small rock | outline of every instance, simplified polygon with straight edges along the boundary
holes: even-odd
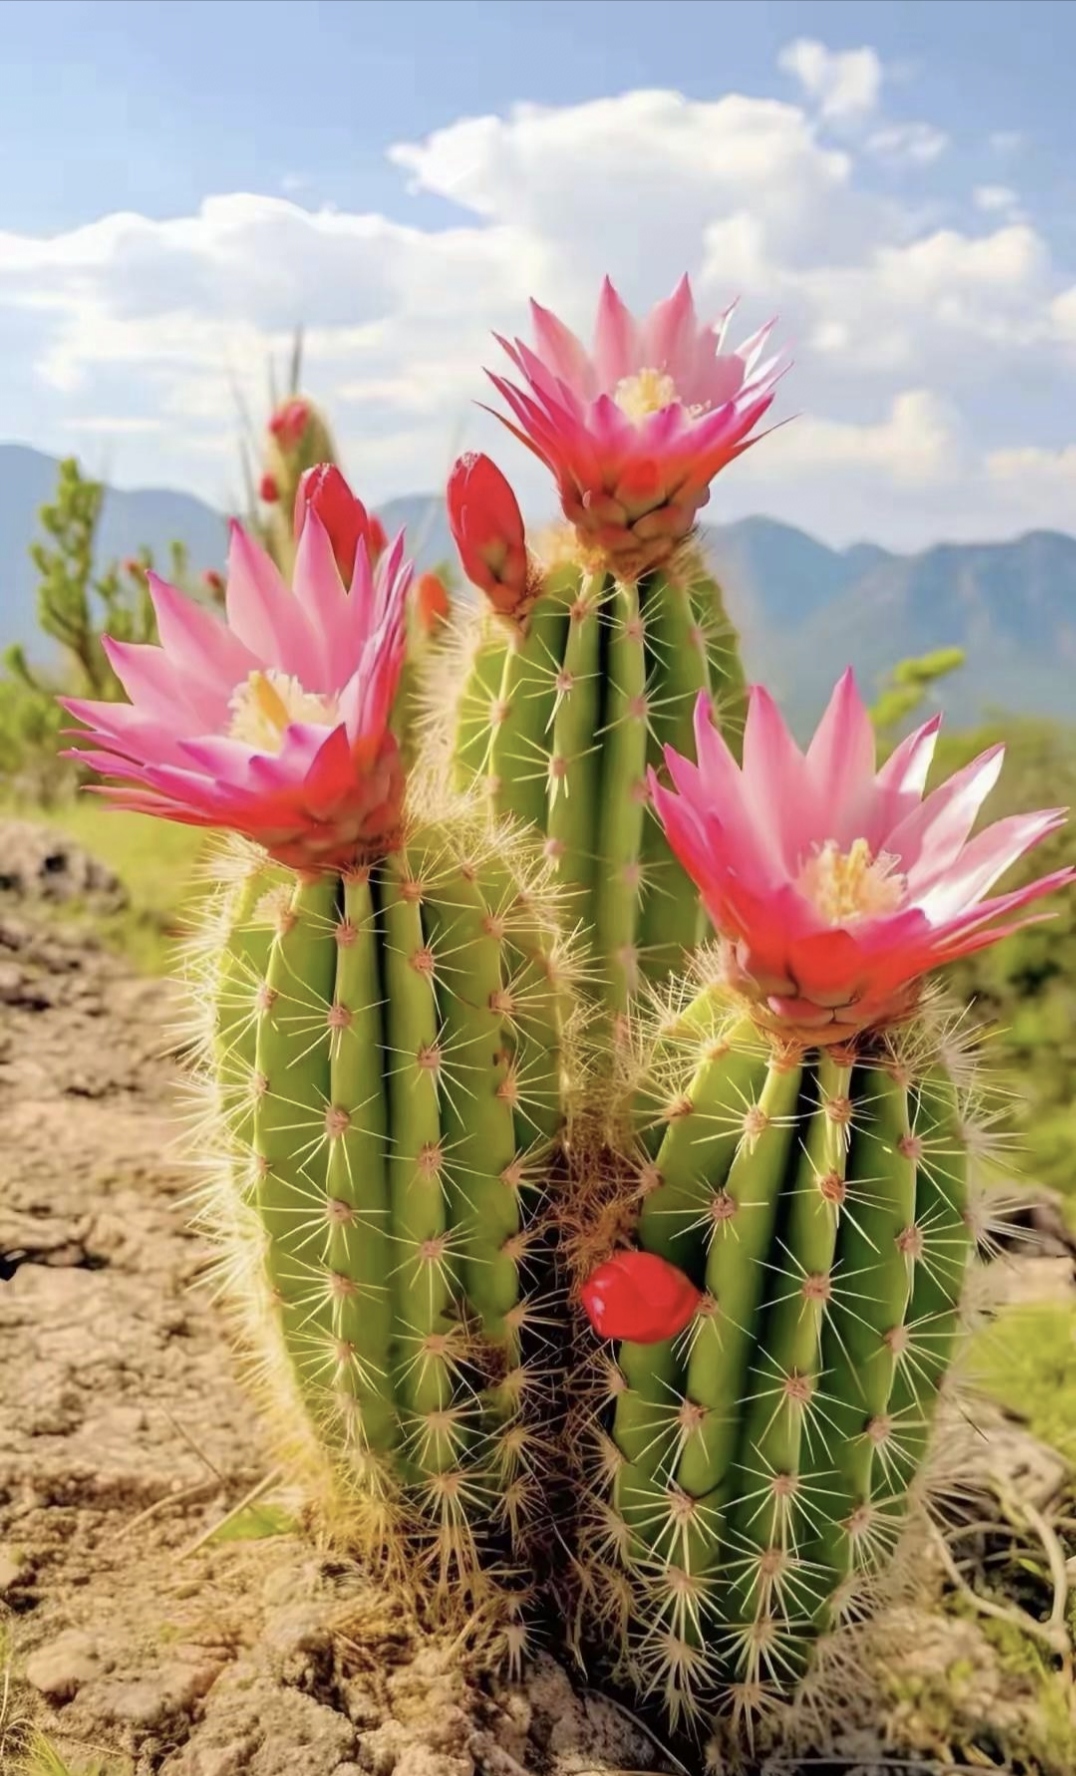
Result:
[[[197,1664],[168,1666],[155,1674],[132,1682],[102,1686],[96,1694],[98,1705],[105,1714],[145,1730],[160,1726],[173,1716],[189,1713],[195,1703],[209,1692],[223,1668],[219,1661],[203,1661]]]
[[[474,1760],[469,1754],[451,1756],[428,1744],[419,1742],[406,1747],[395,1766],[393,1776],[474,1776]]]
[[[207,1748],[188,1747],[184,1766],[185,1776],[241,1776],[251,1768],[251,1759],[258,1740],[252,1736],[245,1736],[227,1745]]]
[[[3,819],[0,826],[0,892],[27,899],[67,900],[88,898],[110,908],[122,908],[127,902],[126,893],[117,877],[88,852],[62,833],[30,821]]]
[[[97,1675],[100,1668],[100,1659],[97,1647],[91,1636],[81,1630],[69,1630],[33,1652],[26,1661],[25,1674],[28,1682],[52,1701],[62,1703],[72,1699],[82,1685]]]

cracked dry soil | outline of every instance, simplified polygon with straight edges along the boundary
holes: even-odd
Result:
[[[167,984],[136,976],[80,935],[0,907],[0,1626],[7,1629],[21,1694],[76,1770],[99,1763],[108,1776],[545,1776],[674,1768],[615,1702],[578,1689],[552,1657],[542,1656],[521,1686],[498,1686],[470,1676],[451,1650],[422,1635],[352,1567],[322,1556],[297,1534],[223,1542],[203,1539],[265,1477],[269,1461],[210,1300],[191,1290],[207,1260],[182,1207],[191,1179],[170,1154],[178,1060],[161,1052],[175,1004]],[[874,1722],[864,1723],[831,1771],[940,1770],[931,1759],[888,1763]],[[978,1628],[961,1623],[963,1664],[994,1681]],[[910,1639],[920,1657],[927,1637],[914,1621]],[[987,1707],[1008,1705],[996,1684]]]

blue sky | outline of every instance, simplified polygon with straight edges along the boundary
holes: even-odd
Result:
[[[376,498],[433,484],[457,436],[485,444],[492,434],[472,415],[490,326],[522,332],[531,290],[584,328],[605,268],[637,304],[657,299],[689,268],[704,308],[742,293],[746,327],[778,308],[797,354],[783,409],[801,417],[728,475],[727,513],[767,509],[840,542],[863,534],[908,547],[944,535],[1009,534],[1035,524],[1076,527],[1076,127],[1070,121],[1076,9],[1053,0],[878,0],[875,4],[606,0],[184,0],[0,0],[0,424],[7,434],[51,450],[79,450],[126,482],[169,481],[225,501],[234,478],[234,381],[257,403],[268,351],[281,352],[295,320],[310,324],[309,383],[330,406],[353,471]],[[530,468],[501,452],[539,498]]]

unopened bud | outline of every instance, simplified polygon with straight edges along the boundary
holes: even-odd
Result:
[[[523,521],[514,493],[504,475],[485,454],[468,453],[458,458],[448,482],[447,499],[450,526],[468,580],[485,592],[495,610],[505,615],[515,614],[526,599],[528,586],[528,564]]]

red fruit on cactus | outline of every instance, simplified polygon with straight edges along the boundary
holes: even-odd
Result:
[[[518,613],[527,598],[528,564],[523,521],[516,498],[505,476],[486,454],[467,453],[458,459],[448,480],[447,499],[450,526],[463,567],[470,581],[486,593],[495,610],[506,616]]]
[[[276,479],[271,473],[264,473],[259,484],[259,497],[264,504],[276,504],[279,500],[279,487]]]
[[[289,401],[276,410],[269,421],[269,431],[276,439],[281,449],[287,451],[295,449],[302,441],[310,416],[309,402],[297,397]]]
[[[702,1294],[684,1273],[656,1254],[643,1251],[619,1252],[596,1269],[584,1285],[580,1297],[593,1329],[600,1337],[651,1345],[674,1337],[684,1330],[698,1310]]]
[[[435,633],[448,618],[450,611],[450,602],[448,592],[438,575],[431,573],[425,573],[416,581],[414,595],[417,614],[421,629],[427,635]]]
[[[374,566],[385,546],[384,530],[377,520],[370,517],[363,503],[352,491],[339,469],[330,464],[320,464],[305,472],[299,481],[294,514],[294,535],[298,543],[309,511],[316,512],[327,532],[342,580],[348,586],[353,576],[358,545],[364,541],[370,565]]]

